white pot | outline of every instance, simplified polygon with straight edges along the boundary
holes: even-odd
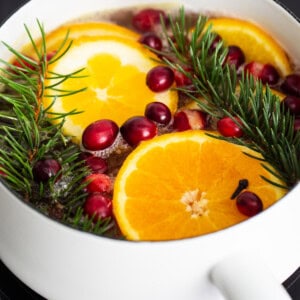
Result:
[[[300,264],[300,200],[300,185],[296,186],[286,197],[261,214],[245,222],[227,229],[200,237],[168,242],[128,242],[99,237],[72,229],[48,218],[21,201],[1,184],[0,189],[0,256],[4,263],[24,282],[46,298],[58,300],[73,299],[97,299],[114,300],[121,299],[144,300],[187,300],[216,300],[225,299],[215,284],[222,288],[228,298],[241,300],[278,299],[288,299],[287,295],[280,285]],[[165,3],[159,0],[112,0],[108,1],[94,0],[54,0],[48,1],[32,0],[13,15],[0,29],[0,39],[17,48],[24,43],[25,33],[23,25],[27,24],[29,28],[36,28],[36,19],[41,20],[47,31],[75,17],[104,9],[143,4]],[[300,27],[297,21],[276,3],[270,0],[253,1],[249,0],[186,0],[182,2],[174,1],[179,5],[183,4],[197,11],[207,12],[211,11],[253,20],[260,24],[280,41],[286,47],[293,58],[300,60],[300,47],[297,47]],[[0,56],[6,59],[9,53],[1,45]]]

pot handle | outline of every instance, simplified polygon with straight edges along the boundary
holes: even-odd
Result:
[[[237,253],[239,254],[231,255],[218,263],[211,269],[210,276],[212,281],[222,292],[226,299],[231,300],[265,300],[269,299],[276,300],[293,300],[281,284],[274,276],[270,270],[256,257],[252,257],[247,253]]]

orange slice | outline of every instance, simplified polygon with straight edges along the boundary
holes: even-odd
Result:
[[[115,36],[122,37],[137,41],[139,37],[139,34],[124,27],[120,26],[116,24],[109,23],[95,22],[90,22],[86,23],[80,23],[68,24],[61,26],[57,29],[48,34],[46,39],[47,43],[47,49],[51,51],[52,50],[56,50],[69,32],[68,41],[74,40],[83,36]]]
[[[292,71],[291,65],[286,53],[279,43],[274,39],[270,35],[255,24],[248,21],[231,18],[213,18],[208,20],[207,25],[212,25],[212,30],[220,35],[227,45],[238,45],[243,51],[246,58],[246,62],[255,61],[272,64],[275,68],[276,67],[282,76],[288,75]]]
[[[117,176],[115,183],[113,202],[114,213],[121,230],[128,240],[171,240],[191,237],[209,233],[225,228],[240,222],[247,218],[238,211],[235,201],[230,199],[238,184],[240,179],[248,179],[249,183],[248,189],[259,196],[263,202],[264,209],[268,207],[284,195],[285,191],[263,180],[260,174],[278,183],[278,180],[263,168],[260,161],[246,156],[243,152],[258,155],[244,147],[239,146],[207,136],[205,131],[198,131],[194,130],[163,135],[142,143],[126,159]]]
[[[78,38],[85,36],[114,36],[126,38],[136,41],[139,39],[140,35],[137,33],[131,30],[113,23],[101,22],[86,22],[82,23],[69,23],[61,26],[46,35],[47,53],[58,50],[62,43],[68,34],[68,38],[66,42],[66,46],[72,41]],[[25,47],[23,52],[31,56],[34,52],[31,45]],[[41,41],[37,41],[37,46],[41,45]]]
[[[63,128],[63,132],[67,135],[73,137],[74,142],[80,143],[83,130],[92,122],[101,119],[111,119],[120,125],[130,117],[136,115],[144,115],[145,106],[150,102],[159,101],[164,103],[174,112],[177,106],[177,92],[170,90],[159,93],[155,93],[150,90],[146,84],[146,76],[148,71],[159,64],[153,60],[154,55],[139,43],[125,38],[114,36],[103,36],[101,37],[82,37],[75,40],[70,50],[60,59],[54,63],[49,65],[49,72],[53,72],[61,74],[67,74],[83,68],[86,68],[79,75],[86,76],[81,78],[70,78],[57,86],[58,89],[72,91],[86,87],[86,91],[68,96],[57,98],[50,110],[52,112],[66,113],[75,109],[83,112],[76,115],[68,116]],[[43,99],[45,108],[50,106],[53,100],[51,96],[51,90],[46,90],[46,97]],[[48,86],[56,82],[55,80],[48,80],[45,84]]]

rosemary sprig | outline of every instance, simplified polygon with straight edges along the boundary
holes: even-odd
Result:
[[[0,170],[3,174],[4,183],[26,201],[32,203],[42,211],[49,215],[55,215],[55,218],[74,227],[101,234],[110,230],[113,225],[113,220],[100,221],[96,223],[78,211],[83,204],[86,195],[83,191],[87,183],[83,180],[87,173],[87,169],[78,158],[80,151],[79,147],[71,142],[71,138],[62,135],[62,128],[66,117],[81,112],[73,111],[65,113],[54,113],[50,110],[56,100],[57,86],[69,78],[79,78],[81,70],[68,74],[59,74],[47,72],[47,66],[53,63],[65,55],[72,43],[67,43],[68,34],[65,38],[55,55],[49,60],[47,56],[47,48],[44,29],[41,23],[37,21],[41,36],[41,43],[39,47],[31,35],[30,30],[24,26],[34,50],[33,57],[37,57],[37,59],[30,58],[4,43],[14,58],[14,62],[0,61],[2,65],[0,69],[0,82],[5,88],[0,94],[0,101],[2,110],[0,114],[0,130],[2,137],[0,144]],[[53,158],[59,161],[62,167],[61,171],[46,183],[39,183],[34,180],[33,167],[36,162],[45,158]],[[76,93],[80,93],[83,89],[71,91],[60,91],[59,97],[64,97]],[[44,107],[43,100],[47,91],[47,97],[52,97],[53,101],[48,107]],[[45,85],[46,79],[55,79],[55,84],[49,86]],[[62,176],[63,180],[56,180]],[[51,96],[48,90],[52,92]]]
[[[211,26],[204,32],[205,17],[200,16],[195,25],[193,32],[188,36],[184,20],[185,16],[184,8],[181,8],[178,20],[172,19],[171,33],[175,38],[175,42],[168,37],[169,33],[165,29],[164,34],[170,46],[166,53],[164,60],[166,64],[187,76],[192,82],[193,89],[187,88],[179,88],[178,90],[197,102],[200,108],[211,116],[215,121],[225,116],[232,118],[242,129],[244,133],[242,138],[228,138],[212,135],[216,138],[223,139],[250,148],[259,153],[255,158],[261,160],[264,167],[283,182],[281,187],[289,189],[295,185],[300,179],[300,165],[299,161],[300,147],[300,132],[293,129],[294,117],[286,111],[281,108],[279,98],[271,90],[268,85],[264,87],[260,81],[247,74],[238,74],[235,69],[224,63],[228,49],[220,42],[212,53],[211,46],[215,38]],[[177,60],[168,60],[170,50]],[[189,71],[184,68],[188,63]],[[268,167],[266,163],[270,164],[272,168]],[[274,181],[270,183],[278,185]],[[235,118],[240,119],[238,123]]]

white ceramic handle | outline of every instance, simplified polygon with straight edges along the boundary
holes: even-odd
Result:
[[[247,253],[240,253],[226,258],[214,266],[211,271],[211,280],[221,291],[226,298],[232,300],[291,300],[290,296],[278,280],[274,276],[270,270],[256,257],[251,257],[251,254]]]

